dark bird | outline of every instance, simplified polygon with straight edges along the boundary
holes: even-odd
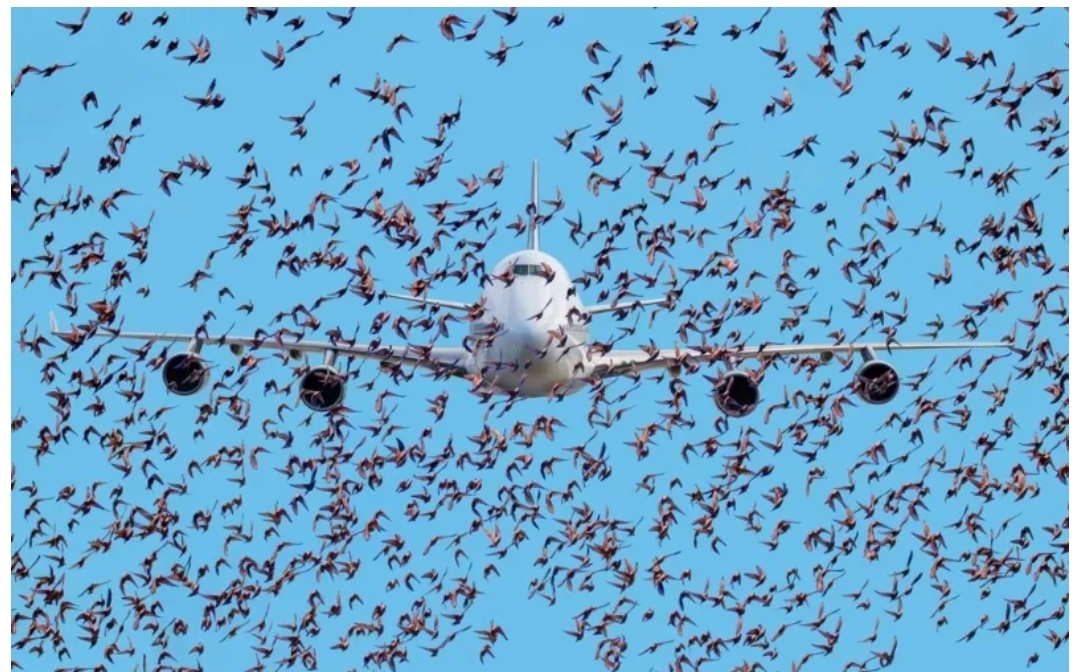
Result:
[[[491,10],[496,16],[504,21],[507,26],[511,25],[517,20],[518,16],[517,7],[511,7],[508,11],[496,10]]]
[[[319,31],[319,32],[301,37],[292,45],[287,49],[285,53],[290,53],[304,46],[310,40],[322,36],[325,31]],[[281,67],[284,63],[285,56],[282,55],[280,49],[281,45],[279,42],[277,58],[281,62],[274,68]],[[270,60],[277,63],[275,59],[270,57],[266,52],[262,53]]]
[[[88,110],[88,105],[93,104],[96,110],[98,107],[98,100],[96,95],[94,91],[91,91],[84,95],[81,101],[81,104],[84,110]]]
[[[399,44],[406,43],[415,43],[415,41],[409,38],[405,34],[400,33],[395,36],[387,46],[386,51],[388,53],[392,52],[395,47]]]
[[[718,105],[718,97],[714,86],[710,85],[708,98],[696,95],[694,96],[696,100],[705,106],[706,110],[705,109],[706,114],[715,110]]]
[[[57,25],[69,31],[69,35],[73,36],[82,30],[91,11],[89,7],[84,10],[79,19],[76,23],[67,23],[56,21]]]
[[[496,65],[500,66],[504,64],[506,60],[508,52],[513,49],[522,46],[523,42],[512,45],[508,45],[503,38],[500,38],[499,48],[495,51],[485,51],[489,59],[497,61]]]
[[[329,18],[338,24],[338,29],[343,28],[351,22],[356,8],[350,7],[344,15],[332,13],[328,11],[327,14]]]
[[[276,53],[272,54],[265,51],[261,51],[262,55],[274,65],[274,70],[281,68],[285,64],[286,58],[286,51],[282,43],[279,40],[276,45]]]
[[[785,33],[781,30],[779,34],[779,43],[777,49],[774,50],[763,47],[759,48],[767,55],[774,58],[777,64],[783,62],[787,56],[787,43]]]
[[[938,44],[928,39],[927,43],[939,56],[938,61],[943,60],[949,56],[951,52],[951,43],[947,33],[943,33],[941,44]]]

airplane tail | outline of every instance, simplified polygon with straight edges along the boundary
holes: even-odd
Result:
[[[538,161],[534,160],[532,164],[532,176],[531,195],[532,213],[529,225],[529,240],[528,249],[533,250],[540,250],[538,213],[539,201],[538,168]]]

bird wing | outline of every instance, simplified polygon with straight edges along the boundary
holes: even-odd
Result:
[[[417,366],[431,370],[441,371],[457,377],[462,377],[474,372],[475,368],[471,355],[462,347],[433,347],[429,359],[425,359],[409,345],[387,345],[334,343],[327,341],[303,340],[297,342],[285,342],[285,349],[296,359],[303,353],[319,353],[334,352],[340,356]],[[245,348],[278,349],[278,344],[274,338],[258,339],[252,336],[238,337],[225,335],[198,339],[204,345],[227,346],[237,355],[242,354]],[[196,340],[195,334],[139,332],[107,332],[102,330],[95,333],[95,337],[146,341],[153,342],[184,343]],[[60,328],[54,313],[50,312],[50,327],[53,335],[71,333]]]
[[[1010,344],[1001,342],[922,342],[918,343],[875,343],[776,345],[749,346],[729,349],[726,353],[731,360],[759,359],[771,356],[786,356],[827,355],[826,363],[836,354],[854,354],[865,348],[880,351],[899,351],[992,348],[1007,348]],[[691,347],[678,351],[665,349],[651,355],[642,350],[613,350],[604,356],[594,356],[592,360],[593,376],[606,377],[620,376],[633,371],[641,372],[677,366],[680,358],[695,362],[706,362],[710,357]]]

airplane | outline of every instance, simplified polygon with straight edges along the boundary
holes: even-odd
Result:
[[[385,296],[480,317],[470,320],[470,333],[461,346],[350,344],[339,341],[301,340],[283,345],[292,359],[301,360],[305,353],[323,353],[323,364],[307,367],[300,381],[300,399],[311,411],[328,413],[345,403],[348,376],[337,369],[338,356],[377,361],[397,376],[407,367],[430,370],[434,378],[460,378],[472,381],[474,393],[482,389],[514,398],[566,397],[602,379],[666,368],[671,376],[719,361],[728,369],[720,377],[704,376],[713,386],[713,403],[728,417],[748,416],[761,401],[757,378],[737,365],[747,360],[819,355],[824,363],[837,355],[858,353],[863,360],[856,372],[853,387],[860,400],[877,406],[892,401],[901,389],[897,368],[878,358],[876,351],[937,350],[1010,347],[1006,342],[959,342],[810,344],[668,349],[591,351],[589,339],[591,316],[609,313],[627,314],[648,305],[669,304],[668,298],[584,306],[564,265],[540,248],[539,181],[538,162],[533,161],[527,248],[502,258],[484,282],[481,298],[476,304],[389,293]],[[184,352],[169,356],[162,368],[167,391],[187,397],[206,387],[211,368],[201,353],[204,345],[229,346],[235,356],[242,356],[247,349],[283,347],[276,339],[168,333],[138,333],[96,329],[88,336],[188,344]],[[50,313],[52,334],[72,333],[61,329]]]

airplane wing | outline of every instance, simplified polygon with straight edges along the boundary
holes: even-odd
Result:
[[[625,310],[629,310],[639,306],[643,307],[653,305],[663,304],[668,302],[667,298],[660,299],[638,300],[628,302],[620,303],[592,305],[584,308],[584,312],[592,315]]]
[[[467,311],[471,310],[473,306],[468,303],[419,297],[392,293],[388,293],[385,295],[391,298],[424,304],[433,305],[452,310]]]
[[[98,330],[92,336],[103,338],[176,343],[188,343],[196,341],[205,345],[230,347],[233,354],[240,355],[247,349],[283,349],[296,357],[301,353],[333,353],[340,356],[417,366],[443,373],[449,376],[462,377],[473,372],[472,355],[462,347],[429,347],[425,345],[411,345],[351,344],[342,342],[306,340],[294,341],[287,339],[280,342],[274,338],[257,338],[253,336],[209,336],[196,339],[195,334],[136,332],[119,332]],[[49,314],[52,335],[72,334],[71,330],[60,329],[54,313]]]
[[[1011,344],[1003,342],[941,342],[896,343],[872,343],[785,345],[764,345],[757,347],[744,347],[723,351],[724,356],[733,363],[749,359],[762,359],[773,356],[792,356],[825,355],[829,358],[838,354],[856,354],[868,348],[876,352],[887,352],[929,350],[956,350],[990,348],[1008,348]],[[695,362],[703,362],[714,358],[710,355],[702,353],[699,348],[689,347],[681,350],[667,349],[647,353],[642,350],[613,350],[603,356],[593,356],[593,376],[608,377],[618,376],[634,371],[641,372],[677,366],[680,358]]]

